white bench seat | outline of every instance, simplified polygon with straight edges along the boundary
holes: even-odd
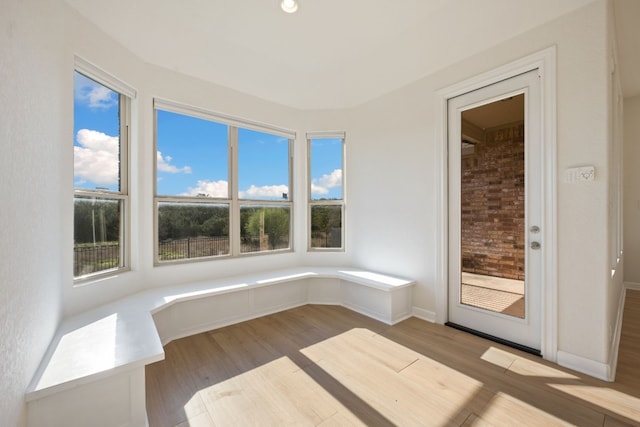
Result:
[[[67,319],[62,322],[26,394],[28,409],[28,425],[33,426],[52,426],[115,425],[146,426],[144,367],[164,358],[163,346],[171,340],[309,303],[340,304],[391,325],[412,315],[412,281],[352,268],[313,267],[288,269],[173,286],[144,291]]]

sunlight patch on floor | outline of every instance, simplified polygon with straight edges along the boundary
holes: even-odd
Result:
[[[340,412],[342,418],[357,422],[357,418],[349,413],[348,409],[343,405],[288,357],[283,356],[258,367],[203,389],[198,392],[214,424],[218,421],[238,425],[261,425],[265,420],[280,419],[289,420],[291,426],[302,418],[309,420],[311,424],[316,425]],[[199,414],[191,415],[185,405],[188,420]]]
[[[559,418],[507,393],[497,391],[484,409],[479,415],[481,419],[494,425],[518,425],[522,426],[531,425],[533,419],[537,425],[553,426],[558,425],[570,425],[565,420]]]
[[[548,385],[553,388],[592,404],[600,406],[605,402],[606,408],[622,416],[635,420],[640,420],[640,399],[629,394],[625,393],[609,388],[576,384],[559,384],[549,383]]]
[[[300,350],[334,379],[386,419],[390,420],[399,419],[418,425],[429,419],[429,425],[461,425],[473,413],[466,407],[473,407],[473,401],[478,399],[477,408],[483,408],[487,399],[478,396],[482,394],[483,384],[471,378],[395,342],[365,329],[354,329]],[[382,387],[384,393],[379,392]]]
[[[572,374],[542,363],[526,358],[517,355],[511,352],[507,351],[491,346],[485,351],[481,357],[482,360],[507,369],[511,372],[519,375],[531,377],[539,377],[542,379],[566,379],[579,380],[578,376]]]

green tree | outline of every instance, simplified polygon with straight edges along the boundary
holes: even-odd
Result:
[[[311,228],[312,232],[321,232],[328,233],[334,228],[341,228],[342,217],[341,206],[323,205],[317,205],[312,207],[311,212]]]
[[[202,204],[161,204],[158,216],[158,230],[159,240],[163,241],[171,239],[182,239],[190,237],[201,237],[228,236],[229,224],[229,211],[226,206]]]
[[[268,235],[270,248],[273,249],[279,248],[285,242],[284,237],[289,235],[289,223],[290,219],[289,210],[284,208],[260,208],[254,211],[248,218],[244,227],[247,235],[255,236],[259,236],[262,226],[264,234]]]
[[[226,210],[222,213],[225,215],[217,215],[208,219],[202,224],[201,229],[201,235],[210,237],[223,236],[228,236],[228,216]]]
[[[341,247],[342,206],[338,205],[314,205],[311,209],[311,235],[314,240],[314,244],[321,245],[320,247]]]
[[[118,242],[120,237],[120,216],[119,212],[120,206],[117,201],[91,198],[89,197],[76,197],[74,205],[74,243],[78,244],[112,242]]]

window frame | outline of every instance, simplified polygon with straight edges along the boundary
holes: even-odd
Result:
[[[294,201],[293,192],[294,184],[293,161],[294,142],[296,138],[295,131],[251,120],[240,118],[174,101],[161,98],[154,98],[153,103],[154,129],[153,151],[154,205],[154,266],[160,266],[212,261],[222,259],[239,258],[251,256],[260,256],[294,251]],[[158,172],[157,168],[158,130],[158,110],[184,115],[195,118],[211,121],[228,127],[227,145],[228,159],[228,191],[227,198],[211,197],[173,196],[159,195],[157,185]],[[229,254],[170,260],[159,260],[159,225],[158,208],[161,202],[165,202],[213,204],[229,204]],[[288,148],[288,200],[239,199],[239,189],[238,132],[241,128],[287,138]],[[241,223],[240,211],[243,206],[284,206],[288,207],[290,212],[289,225],[289,248],[250,252],[241,252]]]
[[[75,55],[74,60],[74,74],[78,73],[92,80],[118,94],[119,118],[119,191],[112,191],[100,189],[82,189],[73,187],[73,218],[75,218],[75,209],[76,197],[85,197],[118,201],[122,206],[119,229],[119,266],[75,277],[75,258],[73,262],[73,282],[74,286],[97,281],[123,273],[131,270],[131,187],[130,183],[131,171],[131,128],[132,104],[137,95],[137,90],[93,64]],[[75,235],[75,219],[72,230]],[[75,237],[72,240],[75,248]],[[75,141],[75,133],[72,140]]]
[[[342,131],[317,131],[306,133],[307,149],[307,248],[307,252],[346,252],[346,175],[345,171],[346,163],[346,132]],[[342,190],[342,198],[333,200],[314,200],[312,197],[312,152],[311,148],[312,140],[319,139],[341,139],[341,156],[342,180],[341,184]],[[312,208],[315,206],[341,206],[341,247],[329,247],[325,248],[312,246]]]

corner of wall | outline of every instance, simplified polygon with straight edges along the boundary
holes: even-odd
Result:
[[[2,55],[0,73],[3,83],[0,89],[0,194],[4,209],[0,209],[0,223],[4,224],[0,246],[0,275],[2,283],[0,287],[0,364],[2,396],[0,407],[3,425],[21,427],[27,423],[24,393],[59,324],[62,310],[61,287],[65,257],[61,253],[64,217],[60,208],[66,178],[72,176],[64,172],[67,142],[70,126],[66,121],[68,111],[63,107],[65,93],[71,92],[71,77],[65,75],[64,18],[61,7],[62,2],[3,0],[0,18],[0,51]]]

